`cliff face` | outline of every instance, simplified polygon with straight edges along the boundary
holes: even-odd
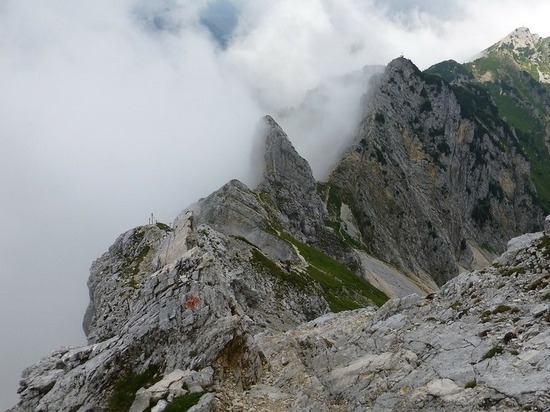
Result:
[[[499,115],[503,117],[509,125],[514,127],[519,145],[530,163],[530,176],[536,188],[539,202],[546,213],[550,212],[550,181],[548,177],[550,169],[550,38],[544,38],[532,33],[526,28],[519,28],[483,52],[482,56],[470,63],[460,64],[450,61],[439,63],[428,69],[427,72],[442,76],[459,91],[465,91],[473,87],[484,90],[489,93],[498,109]]]
[[[350,207],[359,230],[355,238],[377,256],[405,270],[422,275],[430,274],[439,285],[455,276],[461,268],[471,268],[488,260],[476,262],[476,258],[488,252],[502,251],[509,238],[534,228],[542,213],[535,204],[534,189],[529,178],[529,164],[517,151],[517,141],[511,128],[500,118],[486,91],[473,89],[459,96],[443,79],[421,73],[410,61],[400,58],[390,63],[385,72],[372,87],[367,100],[368,111],[360,127],[356,140],[328,180],[328,190],[337,193],[339,198]]]

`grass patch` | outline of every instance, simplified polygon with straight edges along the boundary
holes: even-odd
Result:
[[[151,246],[147,245],[142,248],[142,249],[138,255],[134,260],[128,260],[126,266],[122,270],[122,274],[132,278],[139,273],[139,268],[141,264],[149,252]]]
[[[550,236],[548,236],[544,235],[541,240],[540,246],[539,246],[542,250],[543,255],[547,258],[550,258]]]
[[[128,411],[135,399],[135,394],[141,387],[149,387],[160,380],[157,367],[151,367],[142,373],[137,373],[130,371],[123,372],[113,388],[113,391],[107,403],[107,411],[110,412]]]
[[[502,305],[498,305],[492,312],[494,314],[504,313],[505,312],[512,311],[512,309],[510,306],[501,304]]]
[[[502,353],[503,353],[503,348],[499,346],[496,346],[492,348],[487,352],[485,353],[481,360],[489,359],[493,357]]]
[[[308,262],[309,266],[307,270],[308,275],[319,283],[332,310],[336,312],[338,311],[354,309],[365,306],[367,299],[373,302],[378,306],[383,305],[389,298],[381,291],[362,278],[352,272],[342,264],[316,248],[300,242],[291,236],[285,233],[280,233],[280,237],[295,246],[303,257]]]
[[[146,245],[142,247],[137,256],[125,256],[125,261],[123,266],[121,270],[122,275],[130,278],[131,284],[136,283],[133,277],[139,273],[139,268],[141,264],[151,249],[149,245]],[[131,238],[132,243],[137,246],[135,250],[139,250],[138,248],[144,239],[145,233],[144,229],[141,227],[136,229]]]
[[[344,204],[348,205],[356,221],[360,221],[358,218],[359,214],[351,195],[344,190],[336,186],[329,183],[317,183],[317,191],[326,204],[329,215],[326,224],[333,229],[341,245],[345,249],[358,249],[367,250],[365,245],[359,240],[352,238],[343,227],[343,224],[340,217],[341,206]]]
[[[316,290],[321,293],[329,305],[331,311],[336,312],[355,309],[367,306],[373,303],[378,306],[382,305],[389,299],[386,295],[368,282],[355,274],[342,264],[319,250],[303,243],[279,230],[278,236],[295,247],[307,262],[308,266],[305,271],[285,270],[278,265],[256,248],[252,249],[252,257],[250,261],[258,270],[271,275],[302,290]],[[321,288],[317,289],[316,285]]]
[[[514,274],[525,274],[526,270],[522,267],[501,267],[503,268],[499,268],[499,273],[501,276],[508,277]]]
[[[481,338],[483,338],[487,336],[487,335],[490,331],[489,329],[485,330],[484,330],[477,335]]]
[[[306,290],[311,287],[310,282],[304,276],[304,275],[297,271],[285,271],[273,261],[270,259],[257,249],[253,248],[251,252],[252,256],[251,262],[258,270],[271,275],[287,283],[290,283],[302,290]]]
[[[165,223],[157,222],[156,225],[158,228],[164,231],[170,232],[174,230],[173,229]]]
[[[187,411],[192,407],[198,403],[200,399],[206,392],[198,392],[196,393],[190,393],[176,398],[170,403],[168,405],[164,410],[164,412],[183,412]]]
[[[527,290],[532,291],[537,290],[541,290],[545,288],[546,288],[549,283],[550,279],[550,274],[546,273],[536,279],[530,283],[530,284],[527,288]]]

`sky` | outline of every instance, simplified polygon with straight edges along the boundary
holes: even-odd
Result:
[[[89,298],[86,283],[92,261],[106,251],[120,233],[147,222],[152,212],[159,221],[169,223],[186,207],[235,177],[252,186],[259,180],[252,157],[256,125],[263,114],[272,114],[286,131],[297,149],[311,164],[317,179],[323,179],[350,140],[361,112],[359,101],[368,88],[369,66],[384,65],[402,54],[422,69],[445,59],[467,62],[514,29],[524,25],[544,37],[550,36],[546,17],[550,15],[550,2],[494,0],[276,0],[102,0],[88,1],[56,0],[1,0],[0,9],[0,214],[5,217],[0,234],[0,411],[16,403],[18,382],[22,370],[60,346],[86,344],[80,324]]]

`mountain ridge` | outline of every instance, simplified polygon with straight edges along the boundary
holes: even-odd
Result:
[[[498,110],[498,115],[506,119],[506,123],[512,127],[522,151],[529,160],[531,178],[536,187],[540,205],[546,213],[550,213],[550,183],[547,177],[550,172],[550,130],[548,126],[550,119],[550,85],[545,80],[550,74],[550,37],[544,39],[537,35],[533,35],[528,29],[521,28],[512,32],[502,40],[486,50],[482,56],[469,63],[461,65],[455,62],[442,62],[431,67],[425,71],[440,76],[458,89],[477,87],[482,89],[490,95]],[[525,47],[526,43],[534,46]]]
[[[485,50],[482,54],[486,57],[495,54],[508,57],[522,69],[530,73],[533,78],[542,83],[550,83],[550,37],[543,38],[537,34],[533,34],[527,27],[521,27],[516,29],[494,45]]]
[[[470,268],[483,245],[496,252],[503,249],[507,240],[517,234],[535,229],[533,225],[543,215],[534,204],[533,188],[528,175],[528,164],[516,148],[516,139],[509,127],[499,116],[488,95],[476,90],[461,93],[442,79],[423,74],[410,60],[399,58],[391,61],[385,72],[377,81],[381,85],[371,88],[369,110],[359,128],[356,139],[328,180],[329,184],[344,192],[356,210],[362,237],[375,255],[409,272],[422,275],[430,274],[440,284],[458,274],[459,268]]]
[[[316,182],[307,161],[297,152],[285,132],[270,115],[261,119],[257,137],[264,145],[261,183],[254,189],[235,179],[180,213],[172,227],[159,223],[134,228],[119,236],[108,250],[91,265],[89,281],[90,303],[82,322],[89,345],[59,349],[24,371],[20,385],[21,402],[9,411],[161,411],[180,402],[195,403],[191,411],[240,410],[472,410],[544,408],[550,403],[550,351],[546,345],[550,318],[550,215],[544,221],[529,155],[512,121],[502,118],[501,109],[493,94],[468,67],[449,62],[423,73],[408,59],[397,58],[375,77],[363,101],[364,115],[353,142],[325,182]],[[543,228],[537,233],[507,239]]]

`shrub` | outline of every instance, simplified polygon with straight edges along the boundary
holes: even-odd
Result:
[[[447,142],[442,142],[438,144],[437,143],[437,148],[439,151],[439,152],[448,156],[451,152],[451,149]]]
[[[496,346],[492,348],[487,352],[485,353],[481,360],[483,360],[491,358],[503,352],[503,348],[499,346]]]
[[[430,101],[428,100],[427,99],[420,107],[420,113],[427,112],[428,112],[432,111],[432,106]]]
[[[113,388],[113,391],[108,401],[107,408],[107,412],[115,412],[129,410],[135,398],[135,394],[140,388],[151,386],[159,380],[158,368],[153,366],[142,373],[137,373],[130,371],[123,372]]]
[[[491,213],[490,202],[489,198],[487,196],[486,198],[478,200],[471,213],[471,217],[478,226],[483,227],[486,223],[492,219]]]
[[[511,311],[512,308],[510,306],[501,304],[502,305],[497,306],[492,312],[494,314],[503,313],[509,311]]]
[[[200,399],[204,394],[204,392],[198,392],[196,393],[190,393],[176,398],[170,403],[169,403],[164,412],[183,412],[187,411],[192,407],[198,403]]]

